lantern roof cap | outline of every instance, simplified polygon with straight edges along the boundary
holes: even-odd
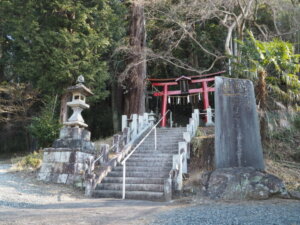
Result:
[[[180,77],[175,80],[177,82],[181,80],[191,80],[191,77],[183,76]]]
[[[72,92],[70,93],[79,92],[84,95],[88,97],[89,96],[95,95],[94,94],[94,93],[82,83],[78,83],[74,86],[70,86],[72,87],[67,88],[67,92]]]

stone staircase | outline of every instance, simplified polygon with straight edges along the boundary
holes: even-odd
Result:
[[[169,173],[172,168],[173,154],[178,154],[178,142],[183,141],[183,133],[187,129],[185,128],[157,128],[157,150],[154,149],[154,131],[147,138],[126,162],[126,199],[134,199],[149,200],[164,201],[164,182],[169,177]],[[93,197],[106,198],[122,198],[123,165],[117,165],[97,186],[93,193]]]

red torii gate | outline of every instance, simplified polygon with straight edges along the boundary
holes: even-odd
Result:
[[[167,126],[166,125],[166,120],[167,102],[168,96],[184,94],[188,94],[203,93],[203,107],[205,111],[209,106],[210,108],[208,94],[209,92],[213,92],[215,91],[214,87],[208,87],[207,83],[215,80],[215,77],[210,77],[208,76],[213,76],[225,73],[225,71],[220,71],[220,72],[202,75],[185,77],[185,76],[179,77],[181,78],[158,79],[147,79],[151,82],[152,86],[159,86],[163,87],[163,91],[161,92],[154,92],[153,95],[156,96],[162,96],[162,107],[161,114],[163,117],[161,125],[163,127]],[[201,83],[202,87],[187,90],[187,92],[182,94],[182,90],[168,90],[168,87],[171,86],[179,85],[179,81],[184,79],[189,81],[188,82],[192,84]],[[201,77],[208,77],[210,78],[194,79],[192,78],[199,78]],[[168,82],[163,82],[166,81]]]

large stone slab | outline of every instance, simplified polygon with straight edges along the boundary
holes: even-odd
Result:
[[[216,77],[215,84],[215,158],[216,168],[243,167],[252,167],[256,169],[264,170],[264,164],[261,141],[259,128],[258,115],[256,108],[255,96],[252,82],[250,80],[234,79],[220,77]]]
[[[203,174],[201,181],[204,187],[205,195],[212,199],[231,200],[244,200],[255,199],[259,200],[263,199],[267,199],[274,196],[285,198],[290,198],[290,195],[288,193],[282,180],[275,176],[264,172],[259,171],[251,167],[244,167],[242,168],[228,168],[218,169],[214,171]]]

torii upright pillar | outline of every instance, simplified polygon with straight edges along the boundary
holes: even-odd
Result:
[[[205,112],[210,106],[209,102],[208,89],[207,82],[205,81],[203,82],[202,82],[203,98],[203,106]],[[205,116],[205,122],[207,122],[207,113]]]
[[[167,111],[167,107],[168,91],[168,86],[167,84],[163,86],[163,91],[162,106],[162,114],[163,120],[162,118],[161,126],[164,127],[166,126],[166,115],[165,115]]]

